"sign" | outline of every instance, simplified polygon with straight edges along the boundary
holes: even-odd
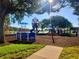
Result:
[[[23,25],[27,25],[29,23],[22,22],[19,24]]]

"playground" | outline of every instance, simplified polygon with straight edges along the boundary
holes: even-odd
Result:
[[[55,43],[53,43],[51,36],[47,35],[42,35],[44,36],[37,35],[36,37],[36,41],[32,43],[36,44],[40,44],[51,45],[63,47],[72,46],[78,46],[79,44],[79,37],[73,37],[61,36],[53,36],[54,38]],[[17,40],[15,35],[8,35],[7,34],[6,39],[8,42],[13,42],[14,44]],[[21,41],[21,43],[22,43],[22,42]]]
[[[0,0],[0,59],[79,59],[79,0]]]

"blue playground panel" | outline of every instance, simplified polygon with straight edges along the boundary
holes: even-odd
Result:
[[[33,42],[31,43],[35,42],[35,33],[28,33],[24,32],[23,34],[23,32],[19,32],[19,34],[18,32],[16,36],[18,41],[29,42]]]

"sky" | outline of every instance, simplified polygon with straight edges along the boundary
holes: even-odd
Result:
[[[69,20],[72,24],[74,27],[78,27],[78,16],[74,15],[73,14],[74,9],[70,7],[64,7],[66,8],[62,8],[59,12],[53,12],[49,13],[52,15],[50,16],[56,16],[57,15],[62,16]],[[23,18],[22,22],[27,23],[29,24],[25,25],[22,25],[17,23],[17,22],[10,25],[13,27],[26,27],[30,29],[33,27],[31,25],[32,21],[32,20],[35,16],[39,21],[43,21],[42,20],[50,17],[48,13],[43,13],[45,14],[39,14],[41,15],[35,14],[34,14],[28,17],[29,16],[24,16],[24,20]]]

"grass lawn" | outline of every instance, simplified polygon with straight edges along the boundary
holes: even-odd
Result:
[[[76,47],[68,47],[64,48],[61,54],[59,59],[79,59],[79,46],[74,46]]]
[[[38,44],[13,44],[9,45],[0,47],[0,59],[24,59],[32,54],[37,51],[44,47],[44,45]]]

